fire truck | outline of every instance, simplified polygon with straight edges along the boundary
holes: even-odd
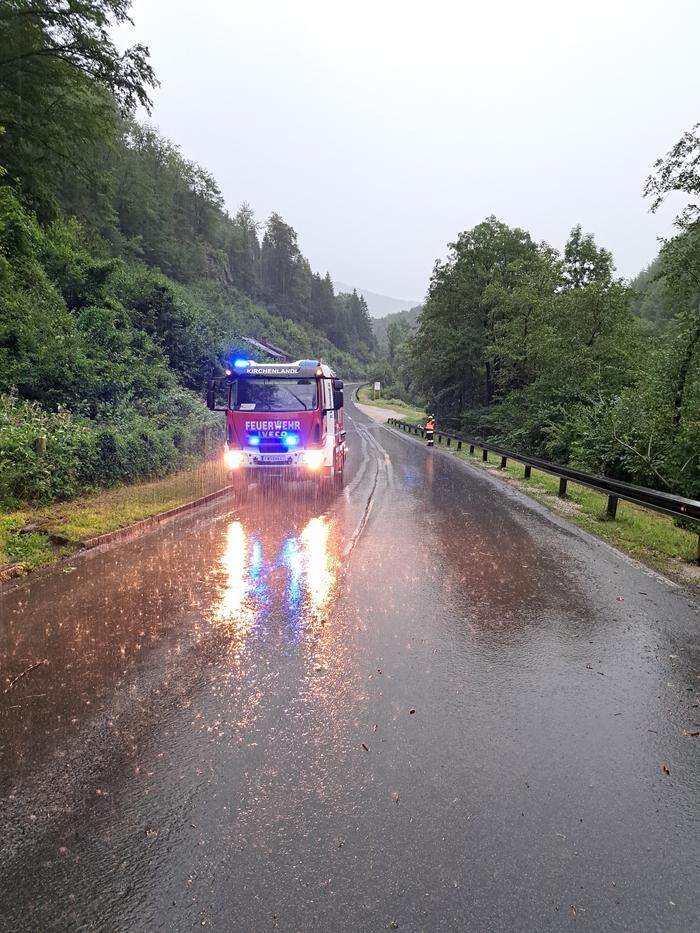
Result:
[[[302,360],[286,363],[260,363],[246,359],[237,359],[225,368],[224,376],[211,378],[208,388],[207,401],[209,409],[226,412],[226,441],[223,460],[234,477],[278,477],[284,479],[314,479],[322,483],[342,484],[347,449],[343,407],[343,383],[328,366],[319,360]]]

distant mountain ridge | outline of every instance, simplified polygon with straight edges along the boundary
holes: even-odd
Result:
[[[336,292],[351,293],[355,289],[357,293],[365,298],[371,317],[378,318],[412,308],[421,303],[416,299],[399,299],[377,293],[334,280],[334,285]]]

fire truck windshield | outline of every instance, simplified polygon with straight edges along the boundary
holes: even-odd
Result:
[[[233,387],[231,406],[234,410],[241,411],[274,412],[293,412],[311,410],[317,408],[317,385],[314,379],[269,379],[253,378],[236,380]]]

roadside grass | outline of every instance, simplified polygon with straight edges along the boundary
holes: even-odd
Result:
[[[609,519],[606,512],[607,496],[569,481],[566,498],[558,497],[559,478],[532,468],[530,480],[524,480],[524,466],[510,460],[504,470],[500,468],[500,461],[484,463],[481,459],[481,450],[471,456],[464,448],[460,451],[442,446],[447,452],[491,474],[515,487],[553,511],[651,567],[669,576],[700,587],[700,567],[697,563],[698,533],[676,526],[672,518],[623,501],[619,501],[616,520]]]
[[[368,386],[362,386],[358,391],[359,400],[362,404],[395,410],[406,422],[413,424],[423,423],[427,416],[425,411],[419,408],[410,405],[399,399],[389,398],[380,398],[376,400],[372,398],[372,389]]]
[[[29,522],[32,514],[30,511],[19,511],[10,513],[0,514],[0,568],[13,564],[18,564],[26,570],[30,570],[57,559],[54,548],[48,536],[39,533],[19,534],[19,530]]]
[[[186,503],[224,487],[228,481],[222,460],[218,458],[158,480],[118,487],[67,502],[56,503],[44,508],[26,508],[11,512],[0,513],[0,567],[18,563],[18,573],[51,563],[74,551],[88,539],[123,527]],[[19,532],[28,525],[34,529],[26,533]]]

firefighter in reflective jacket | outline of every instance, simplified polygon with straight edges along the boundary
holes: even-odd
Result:
[[[428,446],[434,446],[434,433],[435,427],[434,418],[431,414],[426,422],[425,427],[425,435],[427,442]]]

